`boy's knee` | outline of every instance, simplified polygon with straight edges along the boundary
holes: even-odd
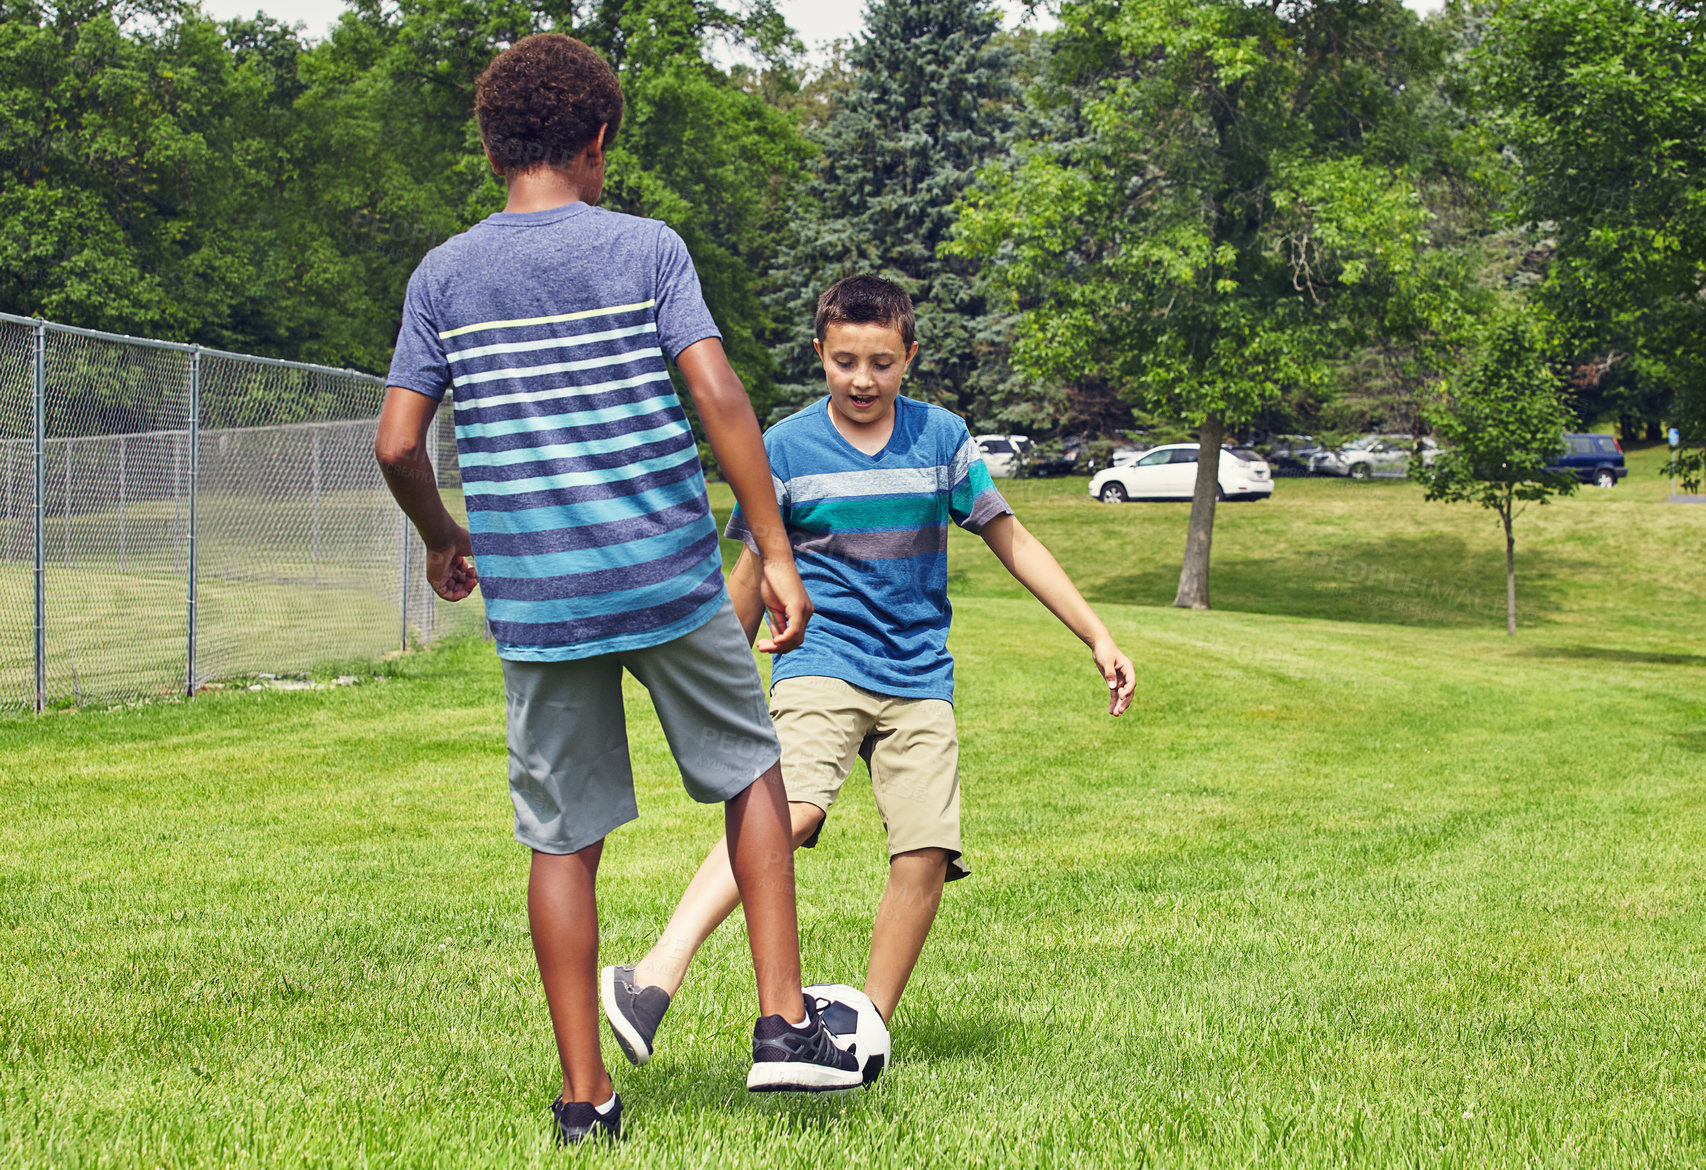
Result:
[[[890,859],[891,867],[897,863],[903,863],[911,867],[915,866],[927,870],[939,870],[945,873],[953,855],[949,849],[938,847],[927,847],[894,854]]]
[[[825,811],[810,803],[797,801],[789,803],[793,846],[798,849],[815,834],[825,818]]]

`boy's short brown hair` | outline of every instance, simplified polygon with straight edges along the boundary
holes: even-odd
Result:
[[[841,322],[885,324],[900,330],[904,350],[911,350],[915,335],[915,312],[910,296],[894,282],[872,275],[855,275],[836,282],[819,297],[814,320],[814,338],[822,342],[828,324]]]
[[[623,110],[623,97],[615,72],[599,54],[579,40],[558,32],[527,36],[494,58],[476,81],[475,109],[483,143],[505,175],[524,172],[540,165],[565,166],[595,138],[601,125],[608,125],[604,144],[607,148],[617,133]]]

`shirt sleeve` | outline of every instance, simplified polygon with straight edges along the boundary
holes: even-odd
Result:
[[[789,493],[784,471],[779,462],[779,453],[772,444],[770,434],[765,434],[766,455],[770,463],[773,488],[785,527],[788,519]],[[756,555],[759,551],[737,502],[724,533],[725,538],[740,541]]]
[[[709,337],[722,337],[704,301],[698,276],[687,248],[680,235],[664,225],[659,234],[656,309],[659,342],[672,363],[687,346]]]
[[[423,260],[408,282],[400,328],[386,384],[409,389],[436,400],[442,399],[451,382],[447,358],[430,303],[425,272],[427,262]]]
[[[954,522],[970,532],[979,533],[992,519],[1014,512],[997,489],[976,445],[964,424],[961,420],[957,427],[958,448],[951,461],[953,487],[950,502],[950,514]]]

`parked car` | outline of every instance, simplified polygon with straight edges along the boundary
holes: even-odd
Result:
[[[1326,449],[1310,435],[1281,435],[1268,444],[1264,456],[1274,477],[1301,477],[1311,475],[1313,468],[1313,459],[1317,455],[1326,453]]]
[[[1030,450],[1032,443],[1028,436],[1015,434],[1002,435],[986,434],[973,437],[992,477],[1012,477],[1018,473],[1023,456]]]
[[[1565,434],[1561,455],[1545,470],[1573,472],[1582,483],[1591,483],[1604,488],[1612,487],[1627,474],[1624,455],[1618,442],[1612,435],[1598,434]]]
[[[1118,503],[1139,499],[1190,499],[1194,493],[1199,451],[1198,443],[1182,443],[1159,446],[1143,454],[1132,463],[1109,468],[1096,474],[1089,482],[1089,495],[1106,503]],[[1253,452],[1242,453],[1222,448],[1219,454],[1219,494],[1222,499],[1248,498],[1261,499],[1272,495],[1273,485],[1269,465]]]
[[[1336,451],[1323,451],[1312,457],[1311,471],[1315,474],[1346,476],[1355,479],[1366,479],[1376,476],[1404,476],[1407,472],[1409,463],[1415,452],[1416,440],[1403,436],[1367,435],[1347,443]],[[1438,446],[1432,438],[1422,438],[1421,442],[1424,465],[1432,465]]]
[[[1057,477],[1090,471],[1087,451],[1094,437],[1086,435],[1071,435],[1035,448],[1029,469],[1030,473],[1038,477]]]

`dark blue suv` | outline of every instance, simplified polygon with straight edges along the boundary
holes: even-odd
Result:
[[[1603,434],[1565,434],[1563,449],[1559,457],[1547,467],[1547,471],[1566,471],[1572,473],[1582,482],[1608,488],[1627,475],[1624,454],[1615,437]]]

